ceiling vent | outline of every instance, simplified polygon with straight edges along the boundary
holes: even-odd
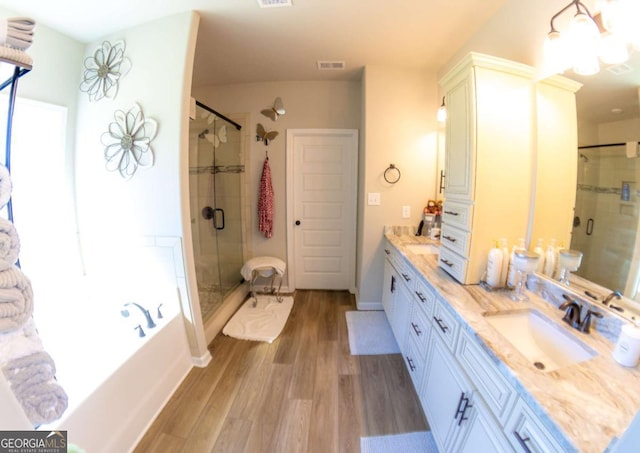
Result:
[[[616,65],[609,67],[605,68],[607,70],[615,75],[623,75],[633,71],[633,68],[628,65],[624,63]]]
[[[317,61],[317,66],[319,70],[344,70],[345,68],[345,62],[343,61]]]
[[[277,7],[281,7],[292,6],[292,0],[257,0],[258,3],[261,8]]]

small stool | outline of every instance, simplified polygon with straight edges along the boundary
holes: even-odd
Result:
[[[249,296],[254,298],[253,307],[257,306],[257,298],[254,289],[254,284],[258,278],[270,278],[270,286],[267,292],[269,294],[275,294],[277,301],[281,303],[283,298],[280,295],[280,291],[284,274],[286,270],[286,263],[278,258],[270,257],[256,257],[249,260],[242,266],[241,273],[244,279],[249,282]],[[274,283],[277,275],[279,278],[279,284],[276,290]]]

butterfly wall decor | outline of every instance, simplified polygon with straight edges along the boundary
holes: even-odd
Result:
[[[263,142],[267,147],[271,141],[275,139],[278,135],[278,131],[271,131],[267,132],[264,128],[259,122],[257,125],[257,131],[256,140],[259,141],[263,141]]]
[[[201,133],[202,138],[204,138],[211,143],[217,148],[221,143],[227,143],[227,132],[226,125],[222,125],[218,130],[217,133],[210,133],[209,129],[207,129]]]
[[[261,113],[265,116],[275,121],[281,116],[285,114],[286,111],[283,105],[281,98],[277,97],[274,102],[274,106],[268,109],[261,110]]]

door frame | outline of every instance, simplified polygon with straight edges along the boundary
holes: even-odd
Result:
[[[357,129],[343,129],[314,128],[310,129],[286,129],[286,167],[285,184],[286,190],[287,260],[288,264],[287,269],[289,291],[293,292],[296,288],[296,278],[295,273],[296,265],[295,261],[294,216],[295,199],[294,194],[294,179],[295,172],[293,139],[298,136],[315,135],[324,135],[328,136],[345,135],[355,141],[355,149],[351,156],[353,172],[352,177],[352,195],[351,199],[353,228],[352,236],[353,252],[349,259],[349,267],[352,273],[350,277],[350,293],[355,294],[356,268],[357,219],[358,160],[359,150],[359,137]]]

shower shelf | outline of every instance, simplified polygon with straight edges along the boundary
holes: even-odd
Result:
[[[213,174],[222,173],[243,173],[245,170],[244,165],[230,165],[226,166],[205,166],[189,167],[189,174],[196,174],[209,173]]]

